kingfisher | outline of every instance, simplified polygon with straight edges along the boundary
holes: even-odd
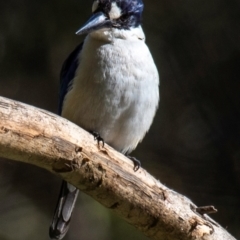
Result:
[[[75,33],[78,35],[87,35],[84,40],[69,56],[64,63],[60,75],[61,80],[59,108],[59,114],[93,134],[95,138],[99,141],[105,142],[123,154],[129,154],[142,140],[152,123],[159,103],[159,74],[151,54],[145,42],[145,35],[141,26],[143,7],[144,6],[142,0],[94,0],[92,7],[92,14],[88,21]],[[75,187],[63,180],[60,194],[52,223],[50,227],[49,234],[52,239],[62,239],[68,231],[70,221],[79,190]],[[136,170],[141,166],[137,159],[132,159],[134,163],[134,170]]]

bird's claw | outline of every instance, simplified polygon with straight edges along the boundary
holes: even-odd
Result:
[[[98,132],[92,131],[91,130],[91,134],[94,136],[94,140],[98,140],[97,141],[99,147],[100,142],[102,142],[102,147],[104,147],[105,142],[103,138],[102,138]]]
[[[127,155],[128,158],[133,161],[134,166],[133,169],[135,172],[138,171],[141,166],[141,162],[137,159],[134,157]]]

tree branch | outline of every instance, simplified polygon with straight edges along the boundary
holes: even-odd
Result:
[[[151,239],[172,240],[191,240],[195,239],[208,240],[231,240],[235,239],[210,218],[196,211],[196,206],[187,198],[167,188],[142,168],[136,172],[133,171],[133,165],[130,160],[107,145],[103,148],[94,142],[93,136],[69,121],[47,111],[43,110],[15,101],[0,97],[0,157],[2,157],[36,165],[49,171],[57,175],[76,186],[82,191],[91,196],[106,207],[111,209],[128,222],[141,231]]]

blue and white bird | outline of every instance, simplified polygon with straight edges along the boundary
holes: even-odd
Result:
[[[87,34],[85,39],[70,55],[64,63],[61,73],[61,84],[60,95],[59,114],[90,132],[97,132],[102,139],[111,146],[123,154],[127,154],[136,148],[138,144],[143,138],[151,125],[157,109],[159,100],[159,77],[158,72],[150,52],[145,42],[145,36],[141,26],[143,6],[142,0],[94,0],[92,7],[92,15],[88,21],[75,33],[79,35]],[[67,182],[63,182],[58,202],[53,221],[50,227],[50,237],[53,239],[62,239],[68,230],[71,217],[78,193],[77,189]]]

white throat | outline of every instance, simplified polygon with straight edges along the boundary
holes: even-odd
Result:
[[[114,40],[119,39],[134,41],[145,41],[145,35],[143,31],[141,26],[138,26],[140,27],[128,29],[130,30],[112,28],[110,29],[107,28],[98,30],[91,33],[90,34],[91,37],[102,41],[110,42],[114,42]]]

